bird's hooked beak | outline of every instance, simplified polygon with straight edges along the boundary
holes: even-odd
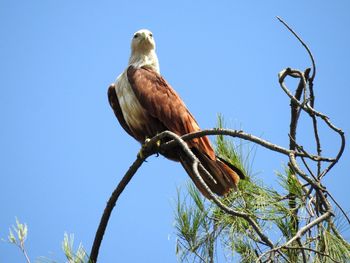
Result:
[[[146,42],[151,42],[151,38],[150,38],[149,34],[148,34],[145,32],[141,32],[140,37],[141,37],[141,41],[143,42],[148,41]]]

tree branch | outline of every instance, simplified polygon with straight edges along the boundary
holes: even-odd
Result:
[[[93,245],[90,254],[90,262],[93,263],[97,262],[98,254],[99,254],[99,250],[105,231],[112,211],[120,195],[137,171],[138,169],[143,163],[150,154],[147,154],[142,157],[138,156],[134,163],[130,167],[116,188],[113,192],[110,198],[107,203],[100,221],[100,223],[96,232]]]
[[[193,139],[210,135],[225,135],[249,141],[260,145],[264,147],[273,151],[281,153],[288,156],[292,153],[298,156],[312,159],[314,161],[320,160],[326,162],[333,162],[336,160],[333,158],[323,157],[315,155],[309,154],[305,154],[304,152],[294,151],[289,150],[283,147],[277,145],[265,140],[251,134],[246,133],[241,130],[221,129],[214,128],[216,129],[208,129],[190,133],[180,137],[185,141],[191,140]],[[167,150],[172,147],[176,146],[176,142],[170,141],[161,145],[162,150]]]
[[[277,16],[277,19],[293,34],[303,46],[306,50],[310,58],[312,63],[313,71],[312,75],[310,79],[313,80],[315,78],[316,72],[316,66],[314,58],[309,48],[297,33],[281,18]]]

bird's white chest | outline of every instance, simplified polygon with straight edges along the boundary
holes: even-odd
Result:
[[[117,78],[115,85],[116,92],[120,106],[121,110],[122,110],[123,116],[126,122],[131,129],[137,129],[145,125],[146,119],[145,111],[136,97],[131,87],[127,78],[126,71]]]

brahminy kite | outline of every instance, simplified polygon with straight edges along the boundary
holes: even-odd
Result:
[[[193,132],[200,131],[200,127],[179,96],[166,80],[160,74],[159,64],[155,49],[156,45],[152,34],[149,30],[143,29],[136,32],[133,36],[131,43],[131,54],[127,68],[118,77],[114,84],[110,85],[108,92],[108,96],[109,102],[120,124],[126,132],[142,144],[148,139],[163,131],[168,130],[180,136]],[[211,178],[201,169],[199,169],[200,176],[214,193],[221,196],[229,192],[230,189],[236,189],[240,178],[245,177],[242,171],[228,162],[216,156],[208,137],[200,137],[187,142],[188,146],[206,169],[211,174]],[[210,198],[207,192],[200,184],[192,169],[192,164],[189,159],[179,147],[175,147],[165,152],[161,152],[165,157],[181,163],[186,171],[202,194],[208,198]]]

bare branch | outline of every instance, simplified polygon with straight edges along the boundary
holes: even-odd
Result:
[[[284,25],[285,25],[288,30],[296,37],[306,50],[310,58],[312,63],[313,71],[312,75],[310,79],[313,80],[315,78],[316,72],[316,66],[314,58],[309,48],[301,38],[284,20],[277,16],[277,19]]]
[[[302,103],[294,97],[286,86],[284,82],[285,77],[288,76],[295,77],[299,77],[302,81],[306,83],[305,77],[301,71],[293,69],[288,68],[283,70],[279,73],[279,82],[281,87],[290,98],[293,102],[310,115],[310,117],[316,116],[322,119],[327,125],[330,128],[337,133],[338,133],[341,139],[341,144],[338,153],[334,159],[333,159],[329,165],[319,176],[318,176],[320,180],[325,174],[329,172],[332,167],[336,164],[341,157],[345,148],[345,136],[343,131],[335,126],[329,119],[326,115],[322,113],[317,111],[311,106],[307,103]],[[321,152],[320,147],[321,146],[317,146],[318,152]],[[315,131],[316,137],[318,139],[318,133],[319,132]]]
[[[306,158],[309,158],[315,161],[320,160],[326,162],[334,162],[335,158],[328,158],[310,154],[306,154],[301,152],[292,151],[277,145],[253,135],[243,132],[245,131],[239,130],[223,129],[208,129],[190,133],[185,135],[181,136],[182,139],[186,141],[196,138],[202,137],[210,135],[225,135],[246,140],[251,142],[256,143],[266,148],[289,156],[291,152],[297,156],[302,156]],[[162,144],[161,149],[166,150],[176,145],[175,141],[170,141]]]
[[[104,211],[97,230],[95,236],[93,245],[90,254],[90,261],[93,263],[97,262],[98,254],[99,254],[99,250],[105,231],[112,211],[120,195],[137,171],[138,169],[149,155],[146,155],[141,158],[139,155],[134,162],[130,167],[122,179],[119,183],[117,187],[113,192],[110,198],[107,203],[106,207]]]

